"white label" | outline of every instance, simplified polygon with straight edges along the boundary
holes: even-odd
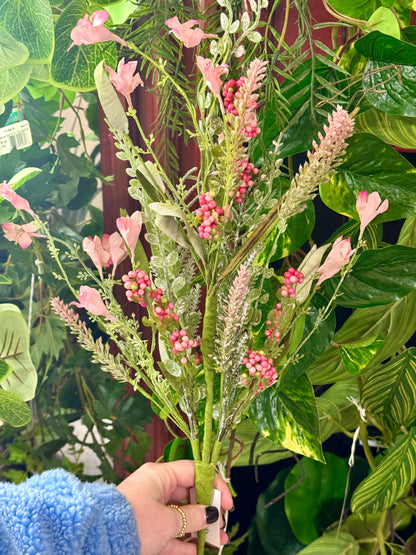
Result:
[[[14,147],[19,150],[32,145],[32,137],[29,123],[26,119],[25,120],[0,128],[0,156],[9,153]]]
[[[215,547],[220,548],[221,546],[220,541],[221,519],[222,510],[221,507],[221,493],[218,489],[214,489],[211,500],[211,506],[214,506],[218,509],[220,517],[216,522],[207,526],[206,541],[209,544]],[[194,487],[190,491],[190,497],[191,503],[196,504],[196,491]],[[196,532],[192,534],[194,537],[198,537]],[[224,520],[226,521],[226,515],[223,515]]]

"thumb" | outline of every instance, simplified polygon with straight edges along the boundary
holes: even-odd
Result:
[[[174,505],[169,507],[174,514],[173,515],[175,524],[173,526],[177,536],[182,532],[186,534],[194,532],[206,528],[207,525],[215,523],[219,517],[219,512],[216,506],[208,506],[193,504],[189,505]]]

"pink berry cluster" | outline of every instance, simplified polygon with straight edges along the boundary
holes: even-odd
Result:
[[[198,231],[201,238],[213,240],[218,236],[220,232],[217,225],[225,220],[225,212],[223,208],[218,207],[216,202],[213,198],[213,193],[206,193],[199,196],[200,207],[196,211],[197,220],[201,222],[198,228]]]
[[[294,285],[297,283],[303,283],[304,279],[304,275],[300,271],[296,270],[291,266],[284,274],[284,281],[283,279],[284,284],[281,288],[280,292],[283,297],[287,297],[294,298],[295,296],[295,290]]]
[[[278,375],[276,369],[273,365],[273,361],[271,358],[267,358],[263,351],[256,351],[248,350],[248,356],[243,358],[242,362],[246,367],[248,371],[248,375],[243,373],[242,379],[242,383],[246,385],[248,377],[256,377],[261,379],[257,393],[261,391],[265,387],[271,386],[277,381]]]
[[[240,89],[243,85],[246,78],[243,76],[236,81],[232,79],[225,83],[223,88],[224,106],[226,113],[228,113],[236,116],[240,115],[235,105],[235,99],[239,99],[241,96]],[[250,138],[254,138],[262,131],[257,125],[257,119],[255,116],[250,118],[250,122],[244,125],[241,130],[245,137]],[[252,100],[249,107],[251,112],[252,112],[256,109],[258,105],[256,101]]]
[[[175,331],[170,335],[170,340],[173,346],[172,351],[175,354],[192,348],[199,347],[201,343],[200,339],[195,340],[189,338],[185,329],[181,329],[180,331]],[[185,357],[181,357],[181,364],[186,364],[189,360]],[[197,358],[195,363],[199,364],[201,359]]]
[[[151,282],[148,274],[144,271],[139,269],[130,271],[121,277],[126,291],[126,296],[128,300],[136,302],[142,307],[146,307],[146,296],[152,299],[156,306],[153,309],[153,314],[160,319],[161,326],[167,318],[171,318],[175,321],[179,321],[179,316],[172,312],[174,308],[174,304],[168,301],[163,296],[163,292],[161,288],[151,289]]]
[[[243,182],[238,188],[237,192],[233,191],[230,191],[229,195],[232,199],[234,197],[237,203],[241,204],[243,201],[243,196],[249,188],[253,187],[253,176],[257,175],[259,170],[255,167],[253,163],[249,162],[247,158],[239,161],[237,165],[237,170],[241,172],[239,176]]]
[[[281,303],[277,303],[276,308],[272,309],[270,313],[270,319],[266,320],[266,325],[265,334],[268,340],[272,340],[278,342],[279,342],[281,338],[280,333],[280,326],[277,322],[281,315]]]

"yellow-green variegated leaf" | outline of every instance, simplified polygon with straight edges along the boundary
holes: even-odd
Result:
[[[356,116],[356,130],[365,133],[372,133],[385,142],[394,146],[407,149],[416,149],[416,119],[412,117],[401,116],[387,113],[374,107]]]
[[[362,388],[361,401],[364,407],[372,413],[377,420],[394,430],[399,429],[401,425],[407,427],[415,422],[416,418],[416,347],[411,347],[376,370],[369,378]]]
[[[324,535],[314,541],[302,550],[298,552],[298,555],[358,555],[359,551],[359,545],[355,539],[351,534],[344,532],[333,532]]]
[[[398,499],[404,495],[416,478],[416,429],[414,426],[408,434],[401,436],[389,450],[386,456],[373,472],[364,480],[360,484],[352,496],[351,505],[352,511],[360,514],[375,513],[391,507],[395,504]]]

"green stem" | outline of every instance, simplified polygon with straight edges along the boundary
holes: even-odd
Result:
[[[361,420],[359,425],[360,429],[359,435],[362,442],[363,449],[368,463],[373,472],[376,468],[376,464],[368,442],[368,433],[367,428],[365,423]]]
[[[388,512],[389,511],[385,510],[381,512],[377,527],[376,533],[377,539],[379,546],[380,555],[387,555],[387,551],[385,543],[384,529],[387,515]]]

